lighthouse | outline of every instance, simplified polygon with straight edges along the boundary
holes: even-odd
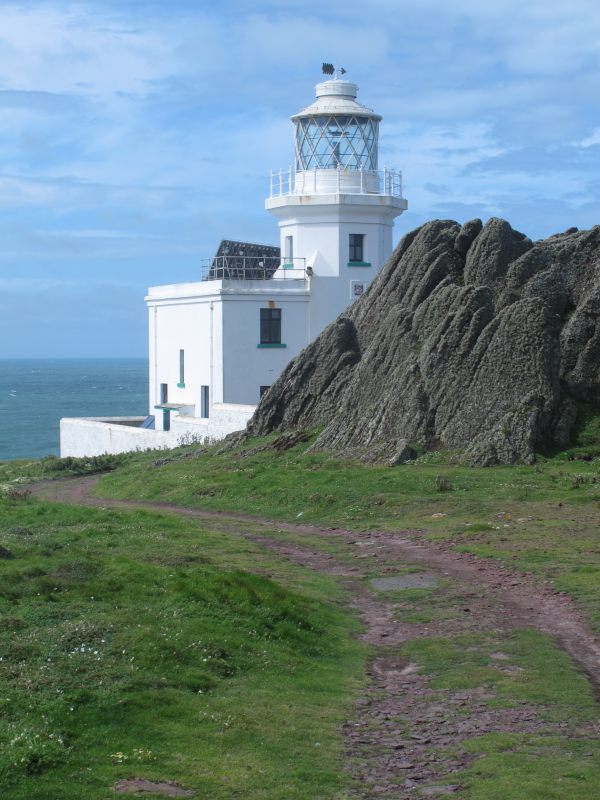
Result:
[[[241,242],[235,239],[222,240],[214,256],[206,259],[191,282],[150,287],[146,299],[149,317],[149,405],[146,417],[61,420],[61,455],[88,456],[218,439],[245,426],[263,395],[295,356],[367,289],[392,252],[393,220],[407,208],[399,172],[378,164],[378,139],[381,116],[357,101],[358,86],[335,73],[332,65],[324,65],[331,77],[316,85],[316,101],[293,116],[295,165],[271,173],[266,209],[279,220],[280,246]]]
[[[315,336],[365,290],[392,252],[392,232],[394,219],[408,207],[402,195],[402,177],[399,171],[379,167],[378,150],[379,125],[382,117],[357,101],[358,88],[355,83],[339,78],[336,72],[335,77],[316,84],[316,101],[293,116],[295,161],[293,167],[270,173],[270,195],[265,203],[266,209],[279,220],[281,254],[285,263],[292,264],[295,256],[305,257],[311,281],[309,340]]]

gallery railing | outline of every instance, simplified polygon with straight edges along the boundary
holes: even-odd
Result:
[[[351,194],[374,194],[402,198],[402,173],[398,170],[384,168],[380,170],[372,170],[348,168],[341,165],[337,168],[299,171],[291,167],[270,172],[270,198],[301,194],[322,194],[326,193]]]
[[[204,260],[201,264],[201,280],[205,281],[226,279],[233,280],[251,280],[255,281],[274,280],[306,280],[306,259],[297,257],[286,259],[270,256],[262,257],[258,256],[226,255]]]

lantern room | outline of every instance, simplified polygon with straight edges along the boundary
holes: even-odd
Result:
[[[296,171],[305,171],[317,169],[343,169],[376,171],[378,167],[378,129],[381,116],[356,101],[357,85],[349,81],[335,79],[322,82],[316,86],[316,102],[292,117],[295,127]]]
[[[382,117],[356,100],[358,88],[354,82],[341,79],[337,77],[317,84],[315,102],[291,117],[294,127],[295,163],[288,169],[271,174],[271,196],[288,194],[317,195],[346,193],[401,196],[401,174],[393,170],[378,170],[378,147],[379,125]]]

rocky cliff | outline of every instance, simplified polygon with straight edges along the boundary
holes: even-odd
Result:
[[[479,219],[461,225],[452,221],[432,221],[405,236],[366,294],[292,361],[264,397],[248,426],[249,435],[261,435],[272,431],[325,426],[314,446],[343,454],[371,459],[402,460],[408,442],[424,448],[464,449],[473,464],[532,462],[536,451],[568,443],[575,420],[577,401],[600,403],[600,225],[589,231],[570,230],[535,243],[500,219],[491,219],[484,227]]]

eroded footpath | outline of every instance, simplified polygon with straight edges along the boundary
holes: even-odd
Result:
[[[346,587],[350,601],[365,626],[361,637],[374,649],[368,670],[369,684],[344,727],[348,769],[354,779],[351,796],[359,798],[469,797],[469,773],[486,759],[476,745],[500,734],[513,743],[527,740],[530,746],[559,738],[582,744],[597,739],[597,720],[566,714],[553,699],[565,689],[540,682],[545,656],[550,670],[551,652],[557,645],[584,672],[596,693],[600,687],[600,643],[569,598],[531,575],[511,573],[494,562],[453,552],[446,546],[423,541],[418,531],[360,533],[277,522],[236,514],[208,512],[160,503],[111,500],[91,495],[96,477],[38,483],[33,493],[42,500],[106,507],[143,508],[207,520],[254,541],[303,566],[337,577]],[[528,794],[507,795],[520,800]]]

